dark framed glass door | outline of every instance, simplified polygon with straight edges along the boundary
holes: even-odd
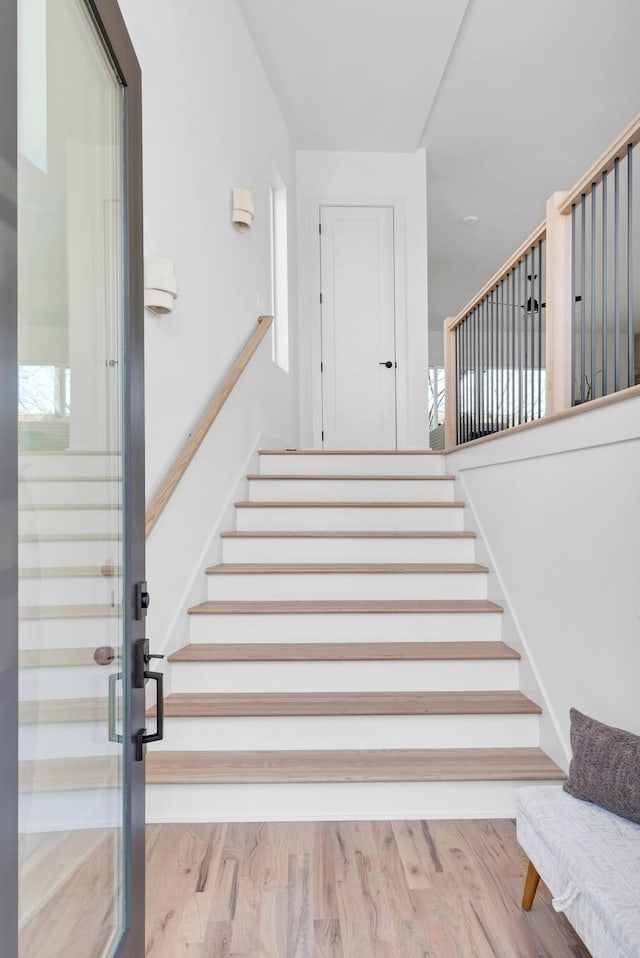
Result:
[[[7,745],[0,754],[0,919],[4,954],[29,958],[141,958],[144,951],[144,755],[135,740],[145,725],[144,652],[144,463],[141,91],[139,67],[116,0],[10,0],[0,8],[0,489],[0,718]]]

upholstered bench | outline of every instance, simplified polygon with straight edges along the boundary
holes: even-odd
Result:
[[[522,905],[526,911],[531,908],[540,876],[552,892],[554,910],[563,912],[595,958],[640,958],[640,826],[591,803],[574,798],[558,786],[520,788],[516,794],[517,837],[530,862]]]

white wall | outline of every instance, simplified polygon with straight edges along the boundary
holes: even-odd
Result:
[[[638,684],[640,673],[640,395],[598,409],[581,411],[576,415],[449,454],[446,468],[460,474],[462,493],[470,505],[496,575],[493,581],[494,597],[502,592],[509,604],[516,632],[528,653],[532,670],[546,698],[546,704],[566,752],[569,748],[569,708],[573,706],[609,724],[640,732]]]
[[[254,327],[259,312],[271,312],[270,187],[276,170],[290,194],[290,279],[295,280],[295,162],[289,133],[235,0],[191,0],[187,7],[177,0],[120,0],[142,68],[143,96],[145,252],[174,260],[180,289],[173,315],[161,317],[146,314],[147,495],[151,497],[210,397]],[[233,391],[225,424],[220,419],[190,469],[190,497],[178,491],[161,518],[148,543],[148,576],[152,598],[149,627],[155,647],[164,643],[171,618],[183,596],[234,482],[261,434],[270,434],[291,445],[296,437],[296,369],[295,308],[291,308],[291,374],[271,362],[270,337],[263,343],[244,384]],[[230,222],[231,189],[243,185],[253,190],[256,212],[253,227],[247,234],[236,233]],[[290,304],[295,304],[295,286],[291,287]]]
[[[321,399],[319,335],[320,319],[319,294],[319,250],[318,227],[320,205],[385,205],[394,207],[396,238],[396,317],[398,336],[398,448],[425,448],[427,444],[427,259],[426,162],[424,150],[409,154],[302,151],[297,152],[300,373],[301,445],[320,448]]]

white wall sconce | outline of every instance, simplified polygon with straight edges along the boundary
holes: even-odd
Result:
[[[247,188],[234,188],[232,192],[232,222],[235,229],[241,232],[248,230],[251,226],[253,221],[255,209],[251,190]]]
[[[177,297],[177,283],[174,264],[171,260],[153,256],[145,257],[144,270],[145,278],[144,303],[145,307],[157,315],[165,315],[172,312],[174,307],[174,302]]]

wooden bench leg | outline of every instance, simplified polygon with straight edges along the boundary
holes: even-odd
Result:
[[[525,883],[522,904],[522,909],[527,911],[531,910],[533,902],[538,886],[540,880],[540,876],[532,863],[529,861]]]

